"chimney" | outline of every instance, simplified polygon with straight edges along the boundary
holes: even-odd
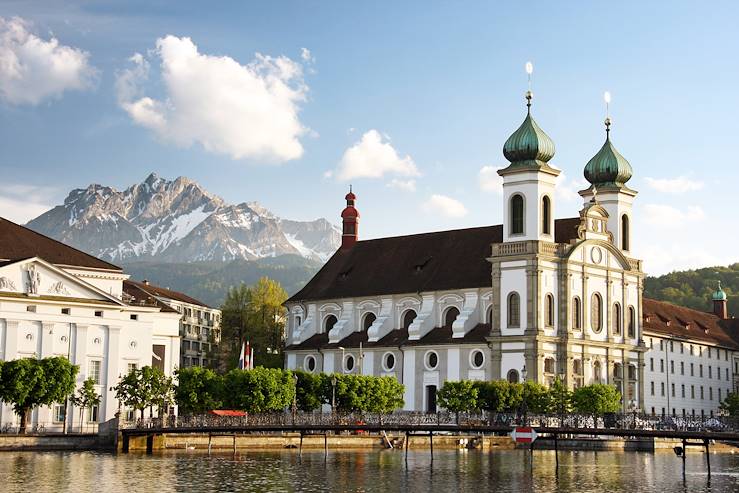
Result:
[[[341,248],[346,249],[351,248],[358,240],[358,223],[360,215],[354,206],[356,198],[352,191],[351,184],[350,186],[350,191],[345,197],[347,205],[341,214],[343,227],[342,232],[342,239]]]
[[[146,279],[144,279],[143,282],[143,284],[148,286],[149,285],[149,281]]]
[[[719,280],[718,284],[717,289],[712,296],[713,308],[713,313],[721,319],[728,319],[727,300],[727,296],[721,287],[721,283]]]

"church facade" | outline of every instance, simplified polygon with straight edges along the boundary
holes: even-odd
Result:
[[[583,169],[590,186],[581,192],[584,205],[578,217],[555,219],[557,169],[549,164],[554,155],[554,144],[531,116],[531,93],[527,93],[527,114],[522,124],[506,141],[503,152],[510,165],[498,171],[503,180],[503,225],[359,241],[356,196],[350,191],[343,214],[342,246],[302,290],[287,300],[288,318],[286,362],[287,369],[393,376],[405,385],[405,409],[436,411],[436,391],[448,380],[531,380],[549,385],[558,377],[571,388],[594,383],[614,384],[622,392],[624,409],[669,413],[712,412],[718,408],[719,387],[723,396],[732,389],[739,364],[736,360],[738,325],[726,315],[706,314],[650,300],[644,306],[642,263],[631,250],[632,205],[637,193],[626,185],[633,173],[630,164],[612,145],[608,118],[605,143]],[[665,402],[680,376],[667,383],[655,363],[664,347],[677,342],[714,354],[712,376],[719,372],[723,380],[700,405],[688,399],[674,406]],[[678,326],[690,328],[685,334],[674,331]]]

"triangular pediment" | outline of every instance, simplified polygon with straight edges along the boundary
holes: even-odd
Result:
[[[102,301],[123,304],[120,300],[102,291],[88,283],[39,258],[35,257],[29,259],[21,260],[0,266],[0,294],[4,293],[16,295],[23,295],[29,298],[67,298],[78,301]]]

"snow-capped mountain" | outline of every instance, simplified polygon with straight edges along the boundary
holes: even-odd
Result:
[[[153,173],[142,182],[122,191],[95,184],[70,192],[63,205],[57,206],[29,222],[28,227],[94,255],[115,262],[150,259],[171,262],[250,260],[287,254],[296,254],[313,260],[326,261],[340,245],[341,231],[323,218],[312,221],[293,221],[280,218],[256,202],[228,205],[220,198],[207,192],[197,183],[183,176],[169,182]]]

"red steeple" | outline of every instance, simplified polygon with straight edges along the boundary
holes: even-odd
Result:
[[[350,187],[350,191],[345,197],[347,204],[341,214],[343,227],[341,248],[351,248],[358,240],[358,222],[360,215],[354,206],[356,198],[352,191],[351,184]]]

